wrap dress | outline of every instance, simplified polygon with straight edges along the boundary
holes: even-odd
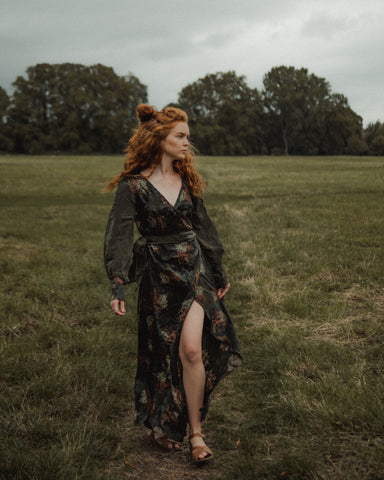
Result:
[[[216,229],[208,217],[202,198],[193,196],[184,178],[175,205],[171,205],[149,180],[140,175],[125,177],[120,181],[109,218],[105,235],[104,254],[106,271],[111,282],[113,295],[124,300],[124,285],[136,281],[139,287],[138,300],[138,353],[135,383],[135,425],[143,424],[173,440],[181,442],[185,436],[188,417],[182,377],[182,364],[178,353],[180,335],[184,320],[194,299],[203,307],[205,316],[204,321],[202,345],[206,378],[202,419],[206,416],[211,393],[219,381],[241,364],[240,350],[234,327],[224,301],[217,299],[216,290],[228,284],[221,261],[224,250]],[[134,223],[142,236],[134,244]]]

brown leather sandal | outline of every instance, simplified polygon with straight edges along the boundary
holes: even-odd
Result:
[[[149,433],[149,438],[153,445],[161,449],[162,450],[170,452],[179,452],[181,451],[181,447],[180,443],[168,438],[165,436],[155,437],[153,430]],[[171,444],[171,447],[168,445]]]
[[[214,457],[213,452],[206,445],[204,446],[198,446],[192,447],[192,443],[191,445],[193,462],[197,463],[210,462]],[[198,436],[205,440],[205,436],[202,433],[198,432],[194,433],[189,436],[189,442],[194,437]],[[199,458],[202,452],[208,454],[202,458]]]

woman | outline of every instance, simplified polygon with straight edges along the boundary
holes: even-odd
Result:
[[[193,165],[187,115],[179,109],[168,107],[159,112],[155,108],[142,104],[137,107],[139,126],[129,142],[124,170],[110,181],[106,190],[117,189],[105,236],[105,264],[112,288],[111,308],[116,315],[125,315],[124,285],[136,280],[139,286],[138,313],[138,359],[135,383],[135,424],[145,424],[150,430],[150,439],[158,446],[168,450],[179,450],[189,424],[192,455],[195,462],[207,462],[213,458],[213,452],[206,446],[200,425],[206,415],[210,396],[218,381],[242,363],[237,338],[223,299],[230,286],[221,265],[223,248],[215,228],[208,217],[202,199],[202,182]],[[135,222],[142,237],[133,244],[133,227]]]

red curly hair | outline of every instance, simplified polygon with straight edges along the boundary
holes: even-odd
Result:
[[[158,112],[156,108],[145,104],[139,104],[136,109],[139,125],[134,134],[129,141],[128,147],[126,151],[126,159],[123,171],[111,178],[104,191],[110,191],[117,187],[121,179],[128,176],[140,175],[140,172],[149,168],[152,173],[154,168],[160,164],[163,152],[162,147],[162,142],[178,122],[188,122],[187,114],[183,111],[177,108],[171,107],[167,107]],[[201,196],[203,191],[203,183],[192,162],[193,158],[193,148],[190,147],[183,160],[177,159],[173,161],[173,168],[180,176],[186,179],[193,195],[197,196]]]

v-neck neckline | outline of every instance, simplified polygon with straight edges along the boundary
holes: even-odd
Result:
[[[171,203],[160,191],[148,178],[143,175],[141,175],[151,186],[171,207],[175,209],[177,205],[181,195],[183,188],[184,184],[182,176],[181,178],[181,184],[180,189],[178,195],[174,204]]]

